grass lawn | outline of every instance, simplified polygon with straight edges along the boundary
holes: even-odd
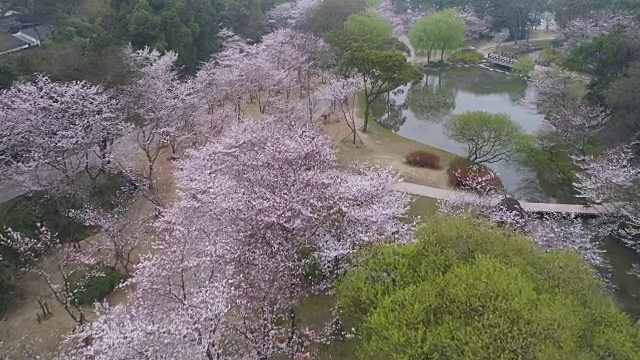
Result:
[[[333,119],[334,121],[323,126],[325,131],[333,140],[338,152],[338,161],[341,166],[348,167],[356,163],[366,163],[391,167],[400,173],[405,181],[427,186],[445,189],[450,189],[446,172],[447,167],[458,156],[452,153],[426,145],[399,135],[382,127],[374,121],[369,121],[367,133],[358,132],[363,142],[358,142],[354,145],[349,135],[351,131],[343,120]],[[410,166],[405,162],[405,158],[408,153],[415,150],[422,150],[432,152],[440,157],[441,169],[435,170]]]
[[[4,51],[12,49],[15,45],[14,40],[10,34],[5,32],[0,32],[0,51]]]

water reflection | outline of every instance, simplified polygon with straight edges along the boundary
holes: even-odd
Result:
[[[505,113],[522,125],[526,132],[533,133],[538,131],[543,117],[519,103],[528,91],[526,81],[520,78],[478,67],[469,67],[437,72],[433,71],[427,72],[420,83],[403,85],[385,97],[380,98],[374,105],[372,112],[377,121],[386,127],[404,136],[423,143],[461,155],[467,154],[464,146],[448,138],[444,133],[442,123],[452,115],[474,110],[482,110],[494,113]],[[508,191],[513,195],[523,199],[538,201],[547,197],[539,191],[539,187],[529,187],[529,183],[537,181],[534,173],[523,167],[503,162],[490,165],[500,174],[502,181]]]
[[[376,119],[379,124],[386,128],[395,132],[398,132],[401,126],[406,122],[407,118],[404,112],[408,106],[405,102],[399,102],[397,97],[403,94],[407,90],[400,88],[392,92],[394,96],[393,99],[389,93],[386,97],[379,98],[372,106],[372,112],[378,115]]]
[[[463,145],[451,140],[444,134],[442,122],[452,115],[474,110],[480,110],[496,113],[506,113],[529,133],[537,133],[542,123],[542,116],[519,102],[532,89],[528,89],[525,81],[519,78],[477,67],[472,67],[439,72],[430,72],[417,84],[401,86],[388,96],[382,98],[373,106],[373,113],[377,121],[401,135],[414,140],[464,156],[466,151]],[[615,297],[628,313],[636,319],[640,317],[640,303],[637,298],[640,294],[640,281],[636,276],[629,274],[634,268],[634,264],[640,264],[640,259],[637,254],[627,249],[618,238],[597,239],[607,251],[605,257],[611,265],[610,281],[617,287],[613,292]],[[490,166],[499,173],[508,192],[517,198],[537,202],[553,202],[540,187],[538,180],[534,173],[522,165],[501,162]],[[636,265],[635,270],[640,271],[640,265]]]
[[[461,68],[448,71],[444,77],[444,81],[453,84],[457,89],[465,91],[475,95],[488,95],[497,94],[502,95],[514,105],[525,96],[527,89],[527,82],[516,76],[512,76],[496,71],[492,71],[478,67],[468,67],[466,68]],[[434,76],[430,74],[426,76]]]
[[[443,73],[435,75],[428,75],[423,78],[421,82],[413,84],[410,86],[406,100],[408,107],[416,116],[430,119],[433,121],[440,121],[455,108],[456,92],[454,87],[450,84],[443,81]]]

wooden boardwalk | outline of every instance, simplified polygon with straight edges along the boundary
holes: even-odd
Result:
[[[519,202],[523,209],[527,212],[543,214],[553,213],[568,214],[573,214],[588,217],[595,217],[613,212],[615,208],[615,204],[597,204],[586,206],[577,204],[561,204],[543,203]],[[456,191],[430,187],[406,182],[394,184],[393,189],[420,196],[434,198],[440,200],[446,199],[452,195]]]

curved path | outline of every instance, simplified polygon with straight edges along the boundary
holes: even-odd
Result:
[[[567,204],[535,203],[527,202],[520,202],[520,204],[525,211],[536,213],[565,213],[574,214],[582,216],[598,216],[612,212],[614,209],[614,204],[596,204],[587,206],[583,205]],[[451,196],[455,191],[451,190],[441,189],[405,182],[394,184],[393,189],[419,196],[432,198],[442,200]]]

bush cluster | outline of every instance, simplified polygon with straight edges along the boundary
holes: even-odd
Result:
[[[556,62],[560,59],[560,55],[558,53],[554,48],[550,47],[545,47],[541,54],[540,59],[540,61],[545,62],[549,62],[551,63]]]
[[[477,219],[447,218],[436,216],[416,231],[417,242],[410,244],[386,244],[366,249],[357,254],[345,276],[339,280],[336,291],[342,319],[346,328],[354,327],[358,335],[357,352],[360,359],[374,360],[391,359],[544,359],[553,360],[576,359],[636,359],[640,349],[640,330],[602,290],[602,285],[579,254],[571,250],[545,251],[525,237]]]
[[[531,71],[535,68],[535,61],[531,58],[527,56],[523,56],[518,58],[512,68],[512,72],[519,75],[528,76]]]
[[[481,193],[488,193],[500,191],[504,188],[499,178],[495,172],[484,165],[473,163],[464,158],[458,158],[453,161],[448,170],[449,182],[455,188],[469,190]]]
[[[453,63],[466,64],[476,64],[484,60],[484,55],[479,52],[474,50],[472,51],[458,51],[452,54],[448,58],[448,60]]]
[[[38,230],[38,224],[45,226],[58,236],[59,240],[63,242],[79,241],[95,233],[95,228],[87,226],[68,216],[61,208],[80,208],[83,204],[80,200],[73,198],[65,198],[53,199],[40,192],[32,194],[15,199],[0,205],[0,234],[8,228],[29,236],[35,236]],[[0,245],[0,314],[4,313],[14,302],[18,293],[17,289],[16,280],[27,265],[14,250]],[[106,209],[116,208],[131,192],[122,174],[108,174],[99,179],[98,186],[89,194],[94,202],[99,206]],[[96,280],[98,286],[101,281],[108,281],[108,279]]]
[[[409,153],[406,157],[406,162],[410,165],[419,167],[423,167],[433,169],[440,169],[440,160],[439,156],[431,152],[422,150],[417,150]]]
[[[74,293],[76,302],[80,305],[89,305],[103,298],[110,293],[121,283],[124,278],[124,274],[118,269],[108,266],[102,266],[97,267],[86,276],[81,279],[76,281],[72,281],[67,284],[68,290],[72,293]]]

